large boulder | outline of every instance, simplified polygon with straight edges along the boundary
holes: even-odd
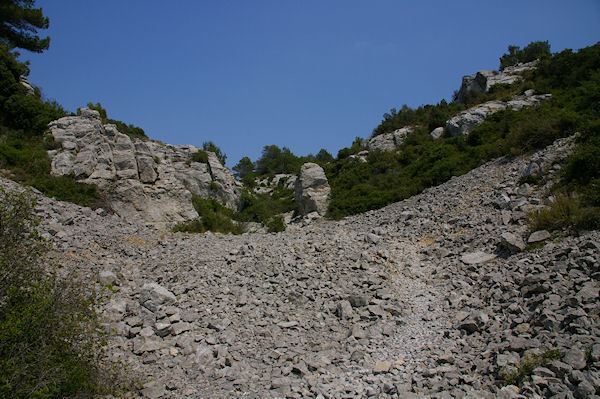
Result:
[[[81,109],[79,115],[61,118],[48,124],[55,141],[61,144],[61,149],[49,152],[52,159],[52,175],[57,176],[72,174],[79,181],[95,184],[105,190],[109,204],[116,213],[127,219],[140,220],[160,228],[179,222],[192,219],[197,216],[191,202],[193,196],[218,199],[231,209],[237,209],[241,192],[241,185],[227,168],[221,165],[215,154],[208,152],[208,159],[206,163],[193,162],[192,157],[200,149],[194,146],[174,146],[152,141],[133,139],[122,133],[112,124],[103,125],[99,114],[96,110]]]
[[[403,143],[406,138],[415,128],[409,126],[398,129],[393,132],[381,134],[373,137],[365,141],[363,147],[370,151],[393,151]]]
[[[300,212],[303,216],[316,211],[319,215],[324,216],[327,211],[329,203],[331,190],[326,176],[324,170],[318,165],[314,163],[305,163],[301,168],[300,175],[296,182],[295,191],[295,199]]]

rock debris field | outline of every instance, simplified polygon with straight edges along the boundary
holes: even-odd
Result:
[[[307,397],[326,398],[519,398],[523,397],[594,398],[600,393],[600,359],[599,286],[600,241],[598,231],[563,237],[528,232],[525,213],[544,204],[548,190],[573,142],[566,138],[529,157],[499,159],[402,202],[338,221],[320,220],[292,225],[283,233],[185,235],[158,231],[100,210],[95,211],[40,196],[36,207],[43,219],[40,231],[54,244],[50,257],[94,282],[98,289],[107,284],[112,290],[104,310],[107,324],[115,333],[109,344],[109,357],[126,362],[128,373],[145,383],[140,395],[149,398],[302,398]],[[512,370],[533,355],[558,350],[565,356],[534,369],[521,387],[501,385],[500,370]],[[546,185],[518,184],[523,174],[540,170]],[[13,188],[17,185],[2,179],[2,187]]]

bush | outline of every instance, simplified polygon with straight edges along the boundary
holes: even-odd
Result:
[[[545,59],[551,56],[549,41],[539,41],[535,42],[532,42],[521,50],[518,46],[508,46],[508,53],[500,56],[500,69],[502,70],[507,67],[515,65],[519,63],[525,63],[533,61],[537,59]]]
[[[206,151],[202,150],[198,150],[196,153],[192,154],[191,159],[192,162],[196,162],[208,164],[208,155]]]
[[[209,142],[204,142],[202,146],[204,151],[206,151],[213,152],[222,165],[225,166],[227,155],[222,152],[220,148],[215,145],[212,141],[207,141]]]
[[[266,224],[266,226],[269,232],[281,232],[286,230],[286,226],[282,217],[280,216],[273,216]]]
[[[542,353],[529,355],[524,358],[518,366],[503,369],[499,372],[499,376],[503,381],[503,386],[510,385],[520,386],[530,378],[535,368],[544,366],[551,362],[563,358],[562,354],[557,350],[550,350]]]
[[[232,220],[234,212],[224,206],[214,199],[206,199],[195,197],[193,199],[193,205],[199,216],[197,219],[187,222],[176,224],[173,229],[176,232],[203,233],[207,231],[219,232],[224,234],[228,233],[239,234],[243,233],[243,229]]]
[[[531,231],[546,230],[550,231],[565,230],[577,232],[579,231],[596,229],[600,228],[600,208],[596,207],[587,207],[582,204],[580,198],[573,195],[559,194],[548,206],[537,211],[527,214],[528,223]]]
[[[600,108],[600,43],[577,52],[565,51],[540,61],[537,71],[524,73],[524,81],[509,85],[496,86],[487,93],[478,95],[475,101],[484,101],[508,98],[529,88],[539,93],[552,93],[552,99],[536,107],[525,108],[519,111],[506,110],[495,113],[464,137],[433,139],[428,137],[429,128],[438,125],[462,109],[460,105],[442,102],[435,106],[423,106],[413,110],[406,106],[399,111],[394,109],[384,115],[384,120],[374,131],[374,135],[389,132],[407,125],[419,125],[396,151],[377,154],[372,152],[365,163],[351,161],[347,157],[361,150],[359,145],[339,150],[337,160],[326,165],[326,172],[333,192],[328,212],[329,217],[336,218],[381,207],[415,194],[427,187],[445,182],[450,178],[464,173],[493,158],[523,154],[543,148],[559,138],[583,131],[575,152],[566,165],[565,191],[579,193],[580,208],[582,213],[591,213],[590,220],[594,220],[594,206],[600,206],[600,134]],[[536,52],[534,46],[527,49],[527,57]]]
[[[60,279],[51,265],[44,266],[44,257],[47,247],[36,231],[37,219],[32,215],[33,201],[26,195],[7,192],[0,189],[0,308],[0,397],[21,398],[31,398],[91,397],[96,394],[117,394],[128,385],[126,380],[107,364],[102,362],[102,349],[101,345],[103,333],[96,310],[97,302],[92,290],[76,280],[74,274]]]

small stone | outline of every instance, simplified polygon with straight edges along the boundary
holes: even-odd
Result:
[[[501,240],[502,238],[501,244],[511,252],[518,252],[523,251],[526,247],[526,245],[521,238],[509,232],[506,232],[501,235]]]
[[[467,318],[467,319],[460,323],[459,325],[459,329],[464,330],[468,333],[473,333],[479,331],[479,326],[477,322],[473,319],[471,318]]]
[[[153,399],[161,398],[165,393],[165,385],[155,381],[147,383],[142,387],[141,393],[144,397],[148,398]]]
[[[184,332],[191,330],[191,324],[184,322],[178,322],[171,325],[172,333],[174,335],[179,335],[183,333]]]
[[[352,295],[347,299],[354,308],[366,306],[369,302],[369,301],[368,297],[359,295]]]
[[[589,381],[585,380],[582,380],[578,385],[574,393],[574,397],[577,399],[582,399],[591,398],[596,392],[595,388],[594,387]]]
[[[284,328],[290,328],[298,325],[298,322],[296,321],[289,321],[287,322],[281,322],[277,324],[279,327]]]
[[[531,234],[528,239],[528,243],[531,244],[541,242],[546,240],[550,238],[551,234],[546,230],[541,230],[531,233]]]
[[[106,271],[102,271],[99,273],[98,282],[101,284],[105,286],[115,285],[119,285],[118,283],[118,279],[116,275],[116,274],[111,271],[105,270]]]
[[[585,368],[586,364],[585,353],[581,350],[576,348],[572,348],[566,353],[562,360],[565,363],[571,366],[575,370],[581,370]]]
[[[461,261],[466,264],[471,265],[479,264],[487,262],[492,260],[496,258],[496,255],[486,253],[482,251],[475,251],[477,252],[466,253],[461,256]]]
[[[341,300],[338,304],[336,308],[336,316],[340,318],[341,319],[349,319],[353,317],[353,313],[352,306],[350,302],[346,300]]]
[[[376,363],[372,373],[377,374],[390,372],[389,371],[392,365],[392,362],[388,361],[381,361]]]

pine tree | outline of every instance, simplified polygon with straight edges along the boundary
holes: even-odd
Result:
[[[41,8],[33,8],[36,0],[0,0],[0,41],[12,47],[16,47],[35,52],[40,53],[49,48],[50,38],[48,37],[42,39],[37,34],[38,29],[47,29],[49,25],[49,19],[44,16]]]

